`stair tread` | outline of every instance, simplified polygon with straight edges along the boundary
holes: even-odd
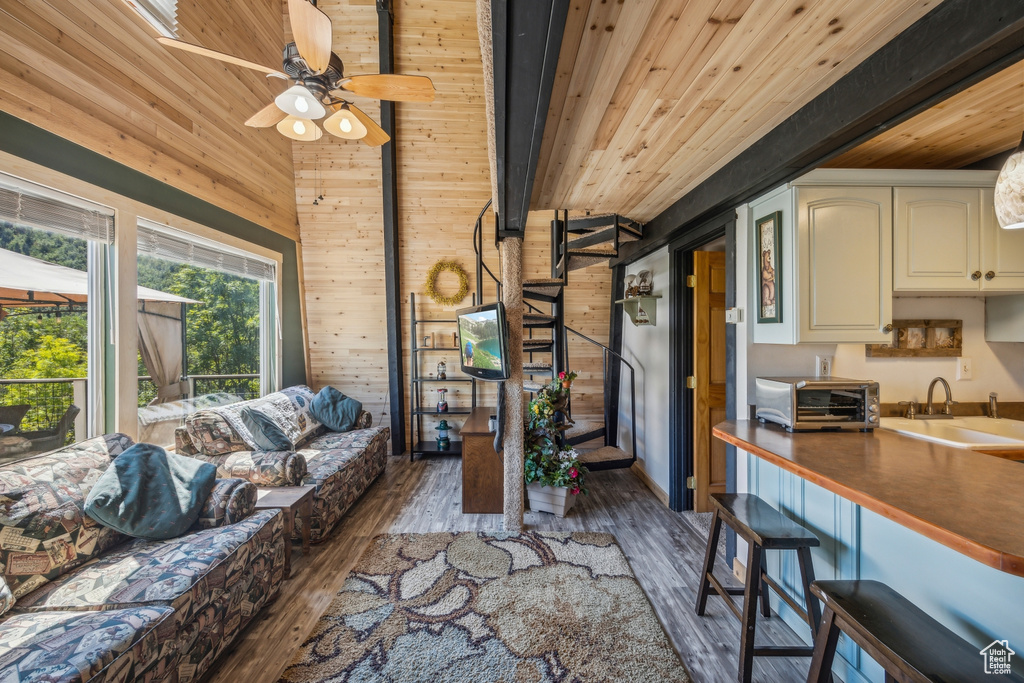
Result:
[[[630,456],[620,448],[612,446],[606,446],[595,449],[582,451],[578,451],[579,455],[579,460],[585,464],[600,462],[605,462],[630,459]]]
[[[523,362],[523,370],[545,370],[549,371],[552,369],[552,365],[547,362]]]
[[[522,287],[539,287],[564,286],[564,281],[559,278],[544,278],[542,279],[531,279],[522,281]]]
[[[523,317],[524,324],[528,322],[556,322],[556,317],[552,315],[537,314],[531,313],[525,313]]]
[[[596,247],[573,249],[570,244],[569,255],[574,256],[582,255],[589,256],[602,256],[613,257],[617,255],[617,250],[613,248],[603,247]]]
[[[597,419],[593,420],[581,418],[582,419],[576,419],[574,424],[564,433],[565,437],[569,439],[603,430],[605,426],[603,420]]]
[[[526,391],[536,393],[540,391],[545,384],[531,380],[523,380],[523,390]]]

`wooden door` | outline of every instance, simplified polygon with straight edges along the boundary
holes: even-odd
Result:
[[[726,492],[726,448],[724,442],[712,436],[712,427],[726,418],[726,343],[725,298],[726,279],[725,256],[724,252],[694,252],[694,334],[693,433],[694,510],[702,512],[711,510],[708,494]]]

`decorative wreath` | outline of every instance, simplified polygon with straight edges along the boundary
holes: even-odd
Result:
[[[440,260],[431,267],[427,274],[425,286],[426,292],[435,303],[445,306],[453,306],[461,302],[468,295],[469,287],[467,275],[460,265],[453,261]],[[435,284],[438,276],[443,271],[453,272],[459,279],[460,288],[453,296],[443,296],[437,292]]]

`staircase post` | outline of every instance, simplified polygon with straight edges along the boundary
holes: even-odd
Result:
[[[566,353],[566,335],[564,327],[564,287],[559,293],[555,302],[552,302],[550,307],[551,313],[555,318],[555,323],[552,329],[553,344],[551,357],[553,377],[557,377],[559,372],[567,369],[565,365]],[[560,278],[564,276],[568,258],[562,255],[563,238],[567,226],[564,221],[559,220],[557,209],[554,218],[551,222],[551,278]],[[563,265],[560,273],[558,265],[561,257]]]
[[[518,237],[507,237],[500,242],[500,252],[502,281],[501,296],[505,309],[508,328],[509,362],[510,377],[504,382],[505,402],[503,457],[504,475],[503,526],[505,531],[518,532],[523,529],[524,501],[524,432],[523,403],[523,301],[522,280],[523,260],[522,255],[523,239]]]

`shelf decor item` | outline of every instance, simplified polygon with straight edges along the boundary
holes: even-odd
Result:
[[[561,371],[558,376],[561,383],[562,388],[566,390],[570,389],[573,381],[577,378],[578,374],[574,371]]]
[[[437,364],[437,379],[442,380],[447,379],[446,374],[446,363],[445,359],[441,359]]]
[[[888,344],[865,344],[865,357],[917,357],[921,358],[954,357],[962,357],[962,320],[893,320],[893,341]]]
[[[461,266],[454,261],[440,260],[428,271],[425,284],[426,293],[435,303],[445,306],[454,306],[458,304],[465,298],[469,291],[468,276]],[[436,282],[439,275],[443,271],[454,273],[459,279],[459,289],[453,296],[443,296],[436,290]]]
[[[450,448],[451,444],[449,433],[450,427],[446,420],[442,419],[437,427],[438,435],[436,439],[438,450],[447,450]]]
[[[437,391],[439,399],[437,405],[437,413],[443,413],[448,412],[449,408],[449,405],[446,399],[447,388],[438,388]]]
[[[759,283],[758,290],[758,323],[783,323],[781,305],[781,235],[782,211],[777,211],[769,215],[755,221],[757,257],[755,263],[755,281]]]

